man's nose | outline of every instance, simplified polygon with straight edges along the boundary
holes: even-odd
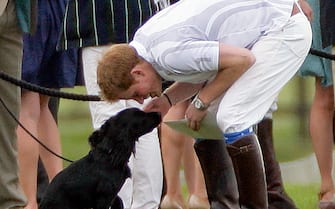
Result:
[[[144,98],[137,98],[135,99],[138,103],[143,104],[144,102]]]

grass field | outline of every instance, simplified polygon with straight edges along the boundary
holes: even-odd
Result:
[[[289,110],[292,105],[292,102],[296,102],[297,98],[296,93],[296,80],[294,80],[286,86],[281,94],[280,94],[278,103],[279,109],[274,115],[274,136],[276,152],[278,158],[280,162],[290,161],[309,155],[312,151],[310,140],[307,133],[301,133],[301,122],[294,110],[288,111],[280,111],[282,107]],[[89,116],[88,102],[75,101],[62,99],[60,104],[59,119],[59,127],[62,139],[63,156],[72,160],[76,160],[86,154],[89,149],[87,139],[92,130],[90,115]],[[318,188],[318,184],[313,183],[305,185],[301,185],[285,184],[287,191],[294,200],[300,209],[312,209],[316,208]],[[311,81],[307,81],[307,100],[308,104],[304,108],[309,108],[308,105],[310,103],[313,92],[311,85]],[[66,91],[85,94],[83,86]],[[187,192],[184,184],[184,190],[185,196],[187,196]],[[308,132],[307,127],[304,131]],[[65,161],[65,166],[68,165]]]

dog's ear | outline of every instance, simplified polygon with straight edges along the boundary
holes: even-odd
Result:
[[[110,126],[109,121],[106,121],[99,129],[95,131],[89,136],[88,140],[92,148],[95,148],[103,139],[109,126]]]
[[[95,148],[97,145],[98,144],[102,141],[102,136],[101,138],[100,130],[97,130],[95,131],[90,135],[88,140],[90,145],[91,145],[92,148]]]

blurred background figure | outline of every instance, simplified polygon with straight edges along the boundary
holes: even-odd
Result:
[[[23,209],[26,204],[26,199],[19,183],[17,156],[17,136],[16,131],[17,127],[17,123],[10,114],[11,113],[17,118],[19,117],[20,103],[20,89],[16,86],[2,79],[0,81],[0,89],[1,93],[0,97],[1,101],[0,110],[0,119],[1,123],[0,130],[0,188],[0,209]],[[23,52],[22,37],[23,33],[34,33],[36,26],[36,11],[37,2],[34,0],[0,0],[0,71],[17,79],[21,78],[22,50]]]
[[[318,195],[319,201],[318,208],[323,209],[335,209],[335,196],[334,182],[332,177],[333,163],[333,143],[334,134],[333,129],[334,105],[334,95],[331,60],[309,54],[299,72],[300,76],[311,76],[315,77],[315,93],[310,111],[310,122],[309,129],[313,147],[316,156],[321,178],[320,190]],[[332,46],[330,43],[325,45],[322,40],[321,31],[321,26],[327,23],[320,21],[320,15],[328,9],[327,7],[320,8],[320,0],[307,0],[307,3],[313,8],[312,29],[313,35],[312,48],[323,51],[327,53],[331,53]],[[306,1],[302,0],[303,6],[306,6]]]
[[[50,1],[38,0],[38,19],[37,30],[34,35],[24,34],[23,44],[22,79],[31,83],[44,87],[58,89],[65,87],[71,87],[75,86],[77,82],[78,62],[78,49],[73,49],[66,51],[57,51],[56,48],[65,10],[66,0],[56,0]],[[27,133],[20,127],[17,129],[18,139],[18,155],[20,170],[20,182],[25,193],[28,199],[28,204],[25,209],[37,209],[37,180],[38,160],[40,155],[50,181],[63,167],[62,160],[43,148]],[[49,96],[44,95],[34,92],[28,90],[22,89],[21,96],[21,108],[19,120],[23,125],[29,131],[40,140],[49,148],[55,152],[61,155],[61,149],[60,136],[56,122],[51,113],[49,107]]]

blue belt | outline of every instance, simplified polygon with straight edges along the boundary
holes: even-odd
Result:
[[[253,128],[252,127],[248,128],[239,132],[229,133],[222,134],[224,135],[224,138],[227,144],[231,144],[242,137],[243,136],[248,135],[253,133]]]

